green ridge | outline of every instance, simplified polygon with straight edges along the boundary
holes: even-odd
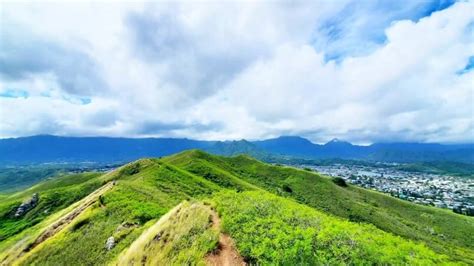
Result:
[[[421,206],[401,201],[385,195],[351,186],[339,187],[329,178],[307,171],[265,164],[247,156],[227,157],[214,156],[197,150],[191,150],[160,159],[144,159],[133,162],[106,174],[87,174],[62,176],[41,183],[27,190],[0,198],[0,246],[0,261],[17,264],[58,265],[66,261],[72,265],[96,264],[101,265],[118,262],[125,252],[169,211],[183,201],[197,202],[210,200],[217,207],[223,219],[225,229],[236,241],[237,248],[249,262],[286,264],[302,255],[300,263],[315,264],[424,264],[457,262],[467,264],[474,264],[474,247],[470,237],[474,232],[473,218],[454,214],[440,209]],[[26,247],[52,223],[78,206],[78,200],[85,197],[98,188],[109,182],[114,184],[64,228],[18,258],[18,251]],[[181,263],[185,257],[193,257],[192,261],[201,263],[205,252],[216,247],[214,242],[205,242],[201,245],[191,247],[183,244],[156,246],[152,249],[160,254],[151,255],[145,248],[140,256],[150,256],[172,263]],[[171,238],[179,244],[182,239],[198,239],[204,223],[192,229],[193,216],[203,218],[204,209],[197,208],[188,213],[189,219],[178,218],[179,223],[167,223],[166,231],[175,232]],[[20,219],[12,217],[12,213],[21,202],[31,196],[35,192],[40,192],[39,204]],[[109,250],[105,249],[106,240],[114,236],[115,246]],[[286,234],[282,236],[271,230],[274,226]],[[395,246],[401,247],[397,252],[393,251]],[[254,247],[264,247],[259,250],[251,247],[253,242]],[[171,254],[168,246],[174,247]]]
[[[422,245],[411,242],[382,231],[371,225],[353,223],[329,216],[313,209],[290,200],[267,193],[246,192],[240,193],[220,193],[215,199],[220,214],[223,219],[224,230],[228,231],[235,240],[241,253],[251,264],[264,265],[322,265],[349,264],[363,265],[367,264],[386,265],[411,265],[416,264],[431,265],[443,263],[448,263],[447,256],[439,255]]]

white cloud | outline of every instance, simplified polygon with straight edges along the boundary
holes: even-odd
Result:
[[[473,109],[473,71],[459,74],[474,53],[472,33],[474,1],[461,2],[416,21],[394,21],[385,29],[373,28],[371,34],[386,36],[382,43],[371,41],[368,49],[350,54],[354,44],[365,45],[363,32],[372,23],[388,24],[378,13],[372,17],[364,5],[354,15],[343,21],[335,19],[354,3],[304,2],[295,4],[270,2],[218,3],[199,2],[151,3],[74,3],[52,4],[6,3],[1,20],[9,29],[0,29],[0,39],[5,38],[7,32],[20,30],[24,39],[14,39],[12,43],[39,39],[45,48],[30,47],[16,57],[11,54],[11,47],[0,46],[11,61],[0,63],[5,68],[0,77],[0,92],[13,89],[28,90],[29,98],[0,98],[0,136],[19,136],[45,133],[68,135],[157,136],[177,136],[208,139],[264,138],[287,134],[302,135],[319,142],[337,137],[359,142],[403,140],[412,141],[471,142],[474,136]],[[5,72],[19,73],[12,66],[39,62],[34,54],[44,50],[57,59],[70,56],[65,62],[44,64],[20,78],[8,78]],[[346,33],[335,42],[324,36],[328,22],[337,21]],[[387,16],[398,18],[420,5],[412,5]],[[329,53],[334,53],[342,48],[338,62],[325,60]],[[91,68],[103,84],[97,88],[86,84],[100,84],[92,79]],[[351,21],[366,25],[348,32]],[[90,97],[90,103],[82,102],[81,93]],[[88,61],[72,59],[83,54]]]

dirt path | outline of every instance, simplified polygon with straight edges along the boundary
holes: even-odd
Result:
[[[226,266],[243,265],[247,265],[236,249],[233,241],[231,237],[226,234],[220,233],[218,247],[216,251],[207,256],[206,261],[208,265],[217,266]],[[216,212],[214,210],[212,213],[212,227],[220,231],[221,222]]]

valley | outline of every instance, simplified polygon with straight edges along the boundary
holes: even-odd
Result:
[[[428,171],[407,171],[405,164],[388,164],[384,163],[370,164],[351,163],[350,161],[336,161],[336,162],[323,165],[319,164],[311,164],[293,165],[304,169],[311,169],[325,175],[336,177],[341,177],[349,183],[365,188],[374,190],[385,193],[398,198],[420,204],[433,206],[450,209],[454,212],[465,215],[474,216],[474,179],[451,174],[427,172]]]

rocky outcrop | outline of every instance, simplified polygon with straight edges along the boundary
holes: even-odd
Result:
[[[38,193],[34,193],[32,197],[32,198],[29,199],[21,204],[18,208],[14,216],[17,218],[21,217],[25,214],[30,210],[34,208],[38,203],[39,199],[39,197]]]
[[[105,247],[108,251],[112,249],[115,245],[116,244],[115,242],[115,238],[112,236],[108,238],[106,242]]]

